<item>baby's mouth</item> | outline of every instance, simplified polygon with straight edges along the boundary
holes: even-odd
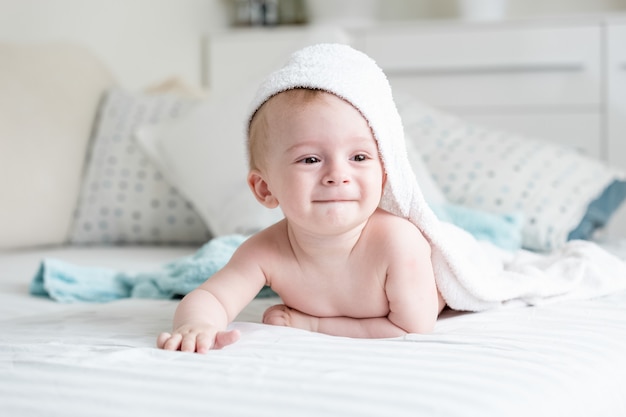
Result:
[[[321,199],[313,200],[313,203],[340,203],[353,202],[357,201],[356,199],[348,198],[333,198],[331,199]]]

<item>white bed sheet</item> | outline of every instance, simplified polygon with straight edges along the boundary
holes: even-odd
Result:
[[[118,267],[127,270],[146,270],[193,252],[196,248],[62,248],[53,250],[0,254],[0,409],[4,416],[166,416],[179,415],[256,416],[330,415],[349,416],[622,416],[626,414],[626,292],[598,299],[524,308],[512,308],[473,314],[445,313],[432,334],[384,340],[364,340],[334,337],[256,323],[266,307],[277,300],[255,300],[232,326],[242,330],[242,339],[235,345],[204,355],[160,351],[154,348],[156,334],[169,328],[176,300],[123,300],[105,304],[61,304],[27,295],[28,284],[40,260],[47,255],[86,265]],[[626,243],[611,246],[626,255]]]

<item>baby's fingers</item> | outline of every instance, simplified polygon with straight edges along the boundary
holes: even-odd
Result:
[[[197,344],[204,339],[204,335],[195,333],[188,333],[183,336],[180,345],[180,350],[183,352],[196,352],[204,353],[204,350],[201,352],[200,346],[197,346]]]
[[[172,350],[174,351],[179,349],[181,343],[182,337],[181,335],[177,333],[173,335],[167,332],[163,332],[158,336],[157,341],[157,347],[166,350]]]
[[[213,332],[187,333],[183,334],[179,333],[170,334],[165,332],[160,334],[157,339],[157,347],[166,350],[189,352],[207,353],[210,349],[220,349],[237,341],[240,337],[240,332],[237,330],[226,331],[214,333]]]
[[[156,343],[158,348],[163,349],[166,342],[171,336],[171,334],[166,332],[162,332],[157,338],[157,342]]]
[[[267,324],[281,326],[290,326],[290,309],[284,305],[280,304],[272,306],[265,311],[262,319],[262,323]]]

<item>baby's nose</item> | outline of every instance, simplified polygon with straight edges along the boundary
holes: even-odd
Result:
[[[323,183],[327,185],[336,185],[349,183],[349,176],[345,169],[341,169],[343,168],[337,165],[339,164],[334,164],[328,171],[324,177]]]

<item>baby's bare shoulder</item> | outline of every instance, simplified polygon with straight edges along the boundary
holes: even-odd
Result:
[[[288,243],[286,231],[282,221],[278,223],[260,231],[244,241],[237,251],[239,255],[250,259],[254,258],[257,261],[265,260],[274,256],[274,255],[283,253]]]
[[[418,227],[405,218],[397,216],[383,210],[377,210],[370,220],[371,230],[371,237],[377,241],[384,242],[387,247],[393,248],[398,250],[418,247],[423,248],[430,247],[427,240]]]
[[[224,269],[231,271],[236,271],[238,274],[250,277],[262,277],[265,281],[265,285],[272,285],[272,278],[277,265],[284,265],[287,259],[284,240],[286,239],[286,233],[281,234],[279,228],[270,227],[259,232],[251,236],[242,243],[237,249]]]
[[[410,235],[423,236],[419,228],[406,218],[395,215],[379,208],[372,216],[370,219],[370,224],[372,228],[379,232],[385,233],[389,235],[398,234],[406,234]]]

